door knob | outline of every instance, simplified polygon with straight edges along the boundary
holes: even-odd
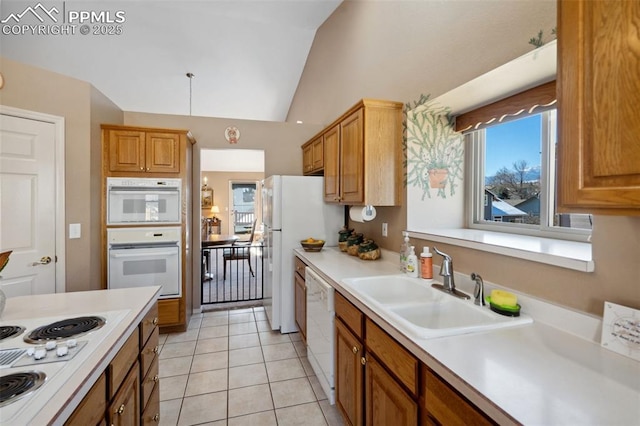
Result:
[[[31,266],[46,265],[52,262],[52,258],[48,256],[44,256],[37,262],[33,262],[31,265]]]

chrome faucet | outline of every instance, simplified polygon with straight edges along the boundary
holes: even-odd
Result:
[[[470,278],[475,281],[474,296],[474,304],[481,306],[485,306],[486,302],[484,296],[484,285],[482,277],[478,274],[471,272]]]
[[[443,256],[443,259],[440,270],[439,275],[443,277],[443,284],[432,284],[432,287],[450,294],[456,297],[464,299],[468,299],[471,297],[466,294],[456,290],[455,286],[453,265],[452,258],[447,254],[440,251],[434,246],[434,251],[439,255]]]

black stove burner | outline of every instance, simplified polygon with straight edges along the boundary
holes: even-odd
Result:
[[[7,405],[37,389],[45,382],[46,374],[38,371],[29,371],[10,374],[6,376],[0,377],[0,407]]]
[[[95,316],[86,316],[66,319],[33,329],[29,335],[24,337],[24,341],[28,343],[39,343],[54,340],[62,340],[80,336],[102,327],[106,322],[104,318]]]
[[[25,328],[20,326],[14,326],[10,325],[8,326],[0,326],[0,341],[3,340],[20,335],[24,332]]]

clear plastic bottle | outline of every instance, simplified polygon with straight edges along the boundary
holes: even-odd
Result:
[[[409,248],[410,248],[408,232],[403,230],[403,242],[400,249],[400,267],[402,272],[405,273],[407,272],[407,257],[409,253]]]
[[[428,246],[423,247],[423,251],[420,256],[421,272],[421,277],[424,279],[433,279],[433,261],[432,254],[429,250]]]

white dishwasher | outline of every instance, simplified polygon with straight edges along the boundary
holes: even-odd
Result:
[[[330,285],[308,266],[305,270],[305,279],[307,298],[307,351],[309,361],[331,405],[335,404],[334,368],[334,288]]]

